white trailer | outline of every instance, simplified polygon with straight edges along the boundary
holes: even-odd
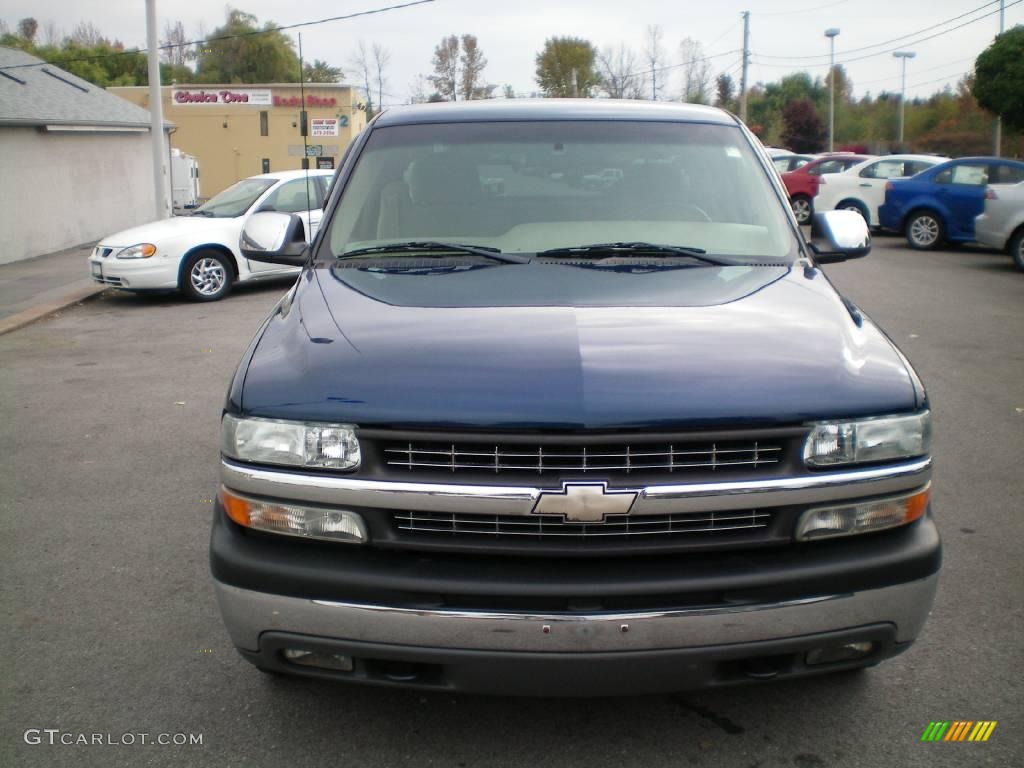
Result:
[[[194,208],[199,204],[200,194],[199,168],[197,159],[193,156],[186,154],[179,149],[171,148],[170,164],[172,196],[172,205],[175,210]]]

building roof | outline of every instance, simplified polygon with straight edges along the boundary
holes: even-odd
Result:
[[[149,111],[109,93],[104,89],[20,50],[0,46],[0,125],[13,126],[32,126],[49,125],[118,128],[148,128],[151,120]]]
[[[423,123],[543,120],[626,120],[715,123],[720,124],[735,124],[735,118],[718,108],[692,104],[611,99],[506,99],[432,103],[390,108],[381,113],[374,125],[381,126]]]

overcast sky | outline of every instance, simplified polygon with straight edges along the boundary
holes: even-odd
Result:
[[[915,41],[999,9],[984,0],[605,0],[439,0],[425,5],[347,21],[337,21],[302,29],[304,56],[347,67],[356,41],[380,42],[393,53],[385,103],[405,103],[416,75],[430,73],[433,48],[445,34],[475,33],[488,60],[486,79],[500,87],[507,83],[522,95],[535,91],[534,57],[549,35],[578,35],[600,46],[624,43],[640,51],[647,25],[656,24],[663,28],[669,63],[680,62],[679,41],[689,36],[702,44],[715,73],[730,71],[738,82],[742,36],[741,10],[751,11],[751,82],[769,82],[800,68],[820,76],[827,73],[828,40],[822,34],[827,27],[841,28],[836,43],[836,61],[877,54],[845,65],[857,94],[900,89],[898,62],[887,49],[901,46],[918,54],[908,64],[908,96],[924,96],[958,80],[998,31],[998,13],[924,42]],[[5,0],[0,16],[12,27],[24,16],[34,16],[42,25],[51,19],[67,33],[80,21],[92,21],[104,34],[133,46],[145,47],[144,0]],[[264,21],[288,24],[385,6],[401,0],[309,0],[287,3],[276,0],[238,0],[237,6]],[[190,36],[198,37],[201,29],[209,33],[223,21],[225,6],[215,2],[186,3],[156,0],[161,32],[165,20],[181,20]],[[1024,1],[1006,0],[1006,28],[1024,22]],[[843,53],[914,33],[963,14],[962,19],[890,44],[848,54]],[[671,72],[670,93],[678,92],[678,69]]]

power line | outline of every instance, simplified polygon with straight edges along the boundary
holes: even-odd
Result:
[[[846,0],[837,0],[837,1],[822,5],[806,8],[786,11],[763,13],[759,13],[758,16],[767,17],[775,17],[793,15],[806,13],[831,8],[840,5],[848,1]]]
[[[860,56],[844,59],[837,59],[834,64],[837,66],[872,58],[896,51],[906,47],[915,46],[957,30],[996,14],[1000,13],[1000,9],[996,9],[987,14],[926,37],[903,43],[895,47]],[[770,64],[758,61],[761,65],[780,68],[792,68],[796,66],[802,66],[810,68],[830,67],[829,61],[799,65],[791,64]],[[1024,0],[1015,0],[1004,7],[1010,8],[1024,1]],[[759,54],[758,59],[763,57]]]
[[[168,50],[190,46],[241,38],[324,24],[331,22],[348,20],[359,17],[374,15],[435,2],[435,0],[410,0],[404,3],[315,20],[227,35],[224,35],[186,42],[158,46],[159,50]],[[58,66],[85,61],[90,61],[121,56],[144,54],[148,52],[148,48],[143,48],[60,60],[51,62],[27,63],[0,67],[0,71],[52,65]]]
[[[643,74],[649,74],[664,71],[690,65],[697,62],[706,61],[734,54],[740,52],[740,48],[732,50],[705,56],[694,57],[682,62],[653,69],[649,68],[636,71],[622,76],[625,77],[631,77]]]
[[[927,68],[919,70],[915,68],[915,74],[921,74],[933,71],[954,65],[958,65],[968,61],[973,61],[977,58],[972,56],[961,59],[950,61]],[[856,86],[861,86],[896,80],[900,79],[901,75],[897,74],[891,76],[864,81],[857,81]]]
[[[881,42],[848,50],[837,52],[836,56],[844,56],[852,53],[856,53],[891,44],[932,30],[961,19],[1000,2],[1000,0],[990,0],[990,1],[967,12],[925,28]],[[814,59],[829,58],[829,54],[824,54],[804,56],[787,56],[767,55],[761,54],[762,58],[794,61]],[[982,16],[974,19],[971,23],[987,16]]]

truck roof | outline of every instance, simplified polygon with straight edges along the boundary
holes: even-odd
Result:
[[[734,125],[736,121],[733,116],[721,109],[704,105],[612,99],[490,99],[458,102],[431,103],[389,108],[374,121],[376,126],[463,122],[562,120],[614,120],[692,122]]]

